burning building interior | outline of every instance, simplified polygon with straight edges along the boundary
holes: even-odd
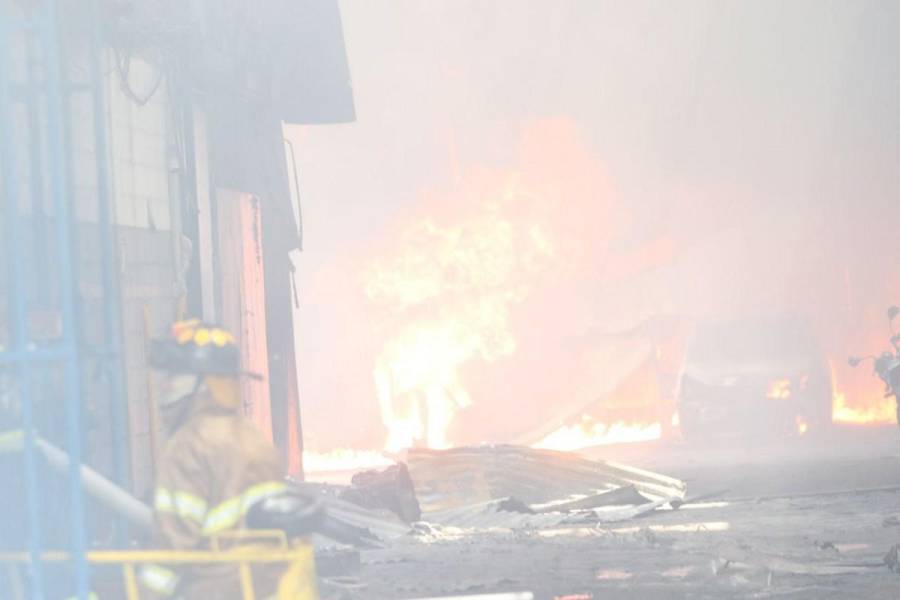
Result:
[[[769,19],[747,7],[695,8],[691,15],[673,15],[662,9],[571,8],[485,9],[477,23],[497,28],[482,39],[467,23],[470,9],[416,10],[383,17],[385,27],[429,28],[432,19],[448,19],[469,37],[438,38],[434,56],[411,58],[409,71],[426,74],[433,88],[416,96],[405,71],[389,72],[392,89],[409,90],[409,97],[390,99],[421,113],[447,109],[423,134],[408,134],[427,147],[403,166],[355,153],[349,156],[372,176],[337,181],[313,151],[373,138],[407,135],[390,117],[355,125],[357,133],[288,129],[305,142],[302,165],[311,186],[369,199],[358,218],[328,206],[308,209],[332,233],[311,233],[330,249],[303,271],[305,305],[298,318],[307,331],[298,344],[310,347],[300,371],[308,394],[303,413],[312,425],[374,393],[379,403],[351,411],[350,432],[310,426],[308,441],[319,452],[346,447],[393,450],[416,443],[431,447],[500,440],[569,446],[662,436],[670,431],[685,350],[698,322],[793,314],[805,321],[832,393],[834,423],[887,425],[897,419],[877,380],[845,364],[850,349],[881,349],[885,344],[884,310],[895,301],[900,282],[892,274],[892,178],[888,166],[894,143],[889,97],[896,91],[879,33],[866,30],[870,12],[816,13],[819,20],[846,18],[846,31],[794,29],[803,11]],[[373,58],[379,80],[400,48],[361,33],[354,43],[385,58]],[[629,33],[588,35],[570,21],[579,9]],[[533,74],[544,86],[517,75],[501,48],[543,66]],[[572,31],[556,63],[528,36],[533,29],[544,41]],[[746,17],[792,49],[781,54],[738,24]],[[853,66],[868,56],[885,87],[872,90]],[[641,38],[645,27],[665,36],[650,45],[621,41]],[[392,111],[388,99],[373,99],[369,109],[382,117]],[[344,336],[353,336],[358,347],[351,357],[342,352]],[[556,89],[544,80],[578,72]],[[388,84],[358,85],[362,98]],[[478,112],[469,94],[491,107]],[[344,369],[326,369],[339,355]],[[668,93],[658,106],[646,97]],[[863,182],[847,173],[866,172]]]
[[[11,508],[0,523],[0,598],[128,597],[467,598],[894,597],[900,589],[898,538],[900,341],[897,202],[900,149],[900,9],[890,2],[794,2],[396,1],[130,1],[0,0],[0,193],[5,240],[0,280],[0,474],[8,484]],[[235,423],[224,438],[212,424],[226,413]]]

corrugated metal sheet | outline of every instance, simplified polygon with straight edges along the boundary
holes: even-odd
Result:
[[[391,540],[408,534],[411,530],[410,525],[402,521],[395,515],[387,511],[374,511],[329,496],[325,502],[326,510],[329,516],[344,523],[369,530],[372,534],[383,540]]]
[[[501,499],[427,514],[427,522],[442,526],[453,527],[471,530],[513,529],[544,529],[568,526],[590,525],[596,523],[611,523],[625,521],[653,511],[668,502],[662,499],[637,505],[620,505],[599,507],[594,509],[569,512],[554,512],[542,513],[509,511],[502,508],[509,499]]]
[[[382,541],[387,541],[398,538],[410,533],[412,527],[390,511],[382,510],[373,510],[339,499],[337,494],[341,488],[337,486],[304,482],[293,482],[294,487],[306,494],[312,494],[322,502],[329,517],[341,523],[367,530]]]
[[[532,529],[554,527],[559,525],[569,519],[571,515],[560,513],[538,513],[520,512],[503,510],[502,505],[509,499],[499,499],[460,507],[438,512],[429,513],[426,517],[427,522],[443,526],[477,529],[489,529],[493,528],[508,529]]]
[[[439,451],[414,448],[408,452],[407,461],[420,504],[425,513],[438,512],[473,504],[512,497],[531,505],[593,495],[631,485],[650,500],[684,499],[686,483],[673,478],[622,464],[587,459],[576,454],[503,445],[461,448]]]
[[[473,531],[531,529],[543,529],[624,521],[652,511],[672,501],[684,499],[686,485],[679,480],[625,465],[589,460],[575,454],[509,446],[486,446],[440,451],[415,449],[408,452],[408,465],[419,502],[423,510],[422,521],[438,528],[431,531],[427,525],[414,526],[419,535],[440,537],[450,531],[455,537]],[[388,511],[375,511],[337,499],[338,489],[323,485],[320,489],[332,517],[353,526],[367,529],[384,541],[397,540],[411,533],[411,527]]]
[[[587,510],[609,506],[640,505],[649,502],[648,498],[640,494],[633,485],[631,485],[592,495],[578,495],[574,497],[542,504],[533,504],[530,508],[537,512],[567,512],[581,510]]]

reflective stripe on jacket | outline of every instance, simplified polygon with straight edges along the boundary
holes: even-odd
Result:
[[[254,503],[284,489],[282,465],[276,451],[267,438],[237,412],[222,408],[202,393],[189,401],[194,403],[183,423],[168,439],[157,468],[157,481],[154,495],[155,525],[154,543],[157,548],[179,550],[208,550],[211,546],[211,537],[227,531],[243,528],[247,512]],[[150,565],[141,570],[139,577],[144,589],[152,591],[156,597],[213,598],[241,598],[235,567],[220,564],[176,568],[172,565]],[[267,577],[264,569],[254,568],[254,581],[261,594],[272,593],[278,577]]]

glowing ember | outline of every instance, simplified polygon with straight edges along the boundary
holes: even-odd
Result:
[[[565,451],[572,451],[602,445],[651,441],[660,439],[662,432],[661,423],[641,424],[628,423],[619,421],[608,425],[603,423],[594,422],[588,418],[584,418],[580,423],[570,426],[563,426],[533,446],[537,448]]]
[[[672,415],[670,423],[673,428],[679,428],[681,424],[680,419],[680,413],[676,410]]]
[[[320,473],[328,473],[380,468],[393,464],[393,461],[386,457],[381,452],[345,449],[341,449],[326,453],[320,453],[304,451],[303,458],[304,471],[309,474]]]
[[[596,575],[597,580],[625,580],[633,578],[633,574],[625,571],[617,570],[600,570]]]
[[[791,382],[787,378],[770,382],[767,392],[766,397],[770,399],[789,399],[791,396]]]

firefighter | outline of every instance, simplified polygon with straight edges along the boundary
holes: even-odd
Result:
[[[217,537],[223,546],[228,532],[244,529],[247,512],[258,501],[280,494],[285,489],[282,464],[271,442],[241,415],[240,380],[240,353],[232,335],[222,328],[198,320],[176,321],[168,336],[151,343],[150,362],[161,376],[159,406],[168,435],[156,472],[156,486],[154,494],[155,526],[154,544],[160,549],[183,550],[209,550]],[[181,565],[145,565],[139,572],[140,584],[154,596],[205,600],[243,598],[237,568],[231,564]],[[287,586],[277,587],[285,565],[254,566],[253,575],[257,598],[273,597],[306,600],[315,598],[313,575],[307,572],[307,582],[293,585],[293,591],[286,593]]]

